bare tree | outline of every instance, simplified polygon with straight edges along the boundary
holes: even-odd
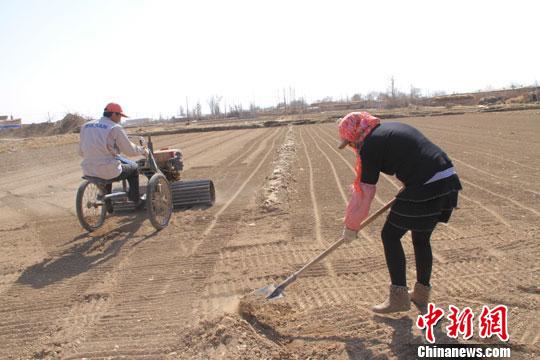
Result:
[[[256,118],[257,112],[260,108],[256,105],[255,101],[252,101],[250,104],[250,112],[254,118],[255,116]]]
[[[240,118],[242,114],[243,110],[242,105],[241,103],[237,104],[233,104],[229,106],[228,116],[231,117],[236,117]]]
[[[392,99],[394,99],[396,98],[396,94],[395,81],[394,77],[392,76],[390,80],[390,95]]]
[[[196,119],[200,119],[202,115],[202,108],[200,102],[198,101],[193,111],[193,114]]]
[[[411,102],[413,102],[418,99],[419,99],[421,94],[421,90],[422,89],[414,87],[411,83],[410,87],[410,91],[409,96]]]
[[[220,103],[222,99],[222,96],[214,95],[212,95],[208,100],[207,102],[209,106],[211,115],[216,117],[220,115],[221,110],[220,107]]]

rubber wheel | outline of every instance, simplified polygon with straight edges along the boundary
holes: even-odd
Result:
[[[146,201],[146,207],[150,221],[156,230],[160,230],[164,228],[168,225],[173,209],[172,195],[169,183],[162,174],[156,173],[149,180],[146,191],[147,196]]]
[[[99,187],[95,184],[85,180],[80,185],[77,191],[76,202],[76,210],[78,219],[81,226],[89,232],[91,232],[102,226],[104,222],[106,214],[106,209],[103,202],[97,199],[100,191]]]

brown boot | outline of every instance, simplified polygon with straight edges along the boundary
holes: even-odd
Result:
[[[390,285],[390,292],[389,297],[386,301],[381,304],[377,305],[372,308],[372,311],[376,313],[391,313],[395,312],[408,311],[410,308],[410,300],[408,290],[406,286]]]
[[[414,287],[414,291],[409,291],[410,300],[424,313],[426,312],[431,290],[431,286],[427,286],[417,282]]]

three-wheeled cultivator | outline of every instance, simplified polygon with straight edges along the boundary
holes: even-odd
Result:
[[[167,227],[173,208],[183,208],[195,206],[212,206],[215,200],[215,190],[212,180],[181,180],[181,173],[183,166],[183,160],[181,152],[176,149],[160,149],[155,152],[149,135],[147,156],[137,161],[140,174],[145,176],[148,180],[147,184],[140,187],[139,191],[142,195],[140,204],[145,206],[152,225],[158,230]],[[116,180],[106,180],[98,178],[85,176],[77,192],[76,205],[77,215],[80,223],[87,231],[93,231],[102,226],[107,212],[117,212],[135,210],[135,204],[128,199],[128,187],[126,179],[121,181],[122,187],[114,188],[109,194],[106,189]]]

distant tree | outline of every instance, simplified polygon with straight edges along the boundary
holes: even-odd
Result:
[[[290,106],[294,108],[303,108],[307,105],[305,100],[303,99],[305,98],[299,98],[290,102]]]
[[[379,93],[374,91],[370,91],[366,96],[366,100],[370,101],[374,101],[379,99]]]
[[[411,101],[413,101],[419,99],[421,95],[421,89],[415,87],[411,84],[410,88],[409,97]]]
[[[252,115],[255,116],[256,116],[257,113],[260,109],[261,108],[257,106],[255,102],[251,102],[250,105],[250,110],[249,110]]]
[[[193,116],[197,119],[201,119],[202,115],[202,108],[200,102],[197,102],[193,111]]]
[[[242,116],[243,110],[242,104],[233,104],[229,106],[228,117],[233,118],[239,118]]]
[[[389,95],[392,99],[395,99],[396,97],[396,93],[395,80],[393,76],[390,78]]]
[[[333,98],[331,96],[327,96],[323,98],[320,102],[333,102]]]
[[[212,95],[208,100],[207,102],[209,106],[210,112],[211,115],[215,117],[215,116],[219,116],[221,112],[220,105],[221,99],[222,101],[222,96],[214,95]]]
[[[352,101],[359,101],[363,100],[362,94],[361,94],[357,93],[359,94],[354,94],[351,98]]]

